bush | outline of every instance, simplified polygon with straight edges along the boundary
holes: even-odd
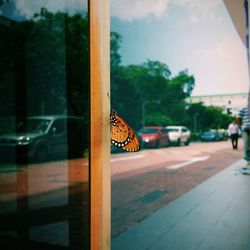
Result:
[[[172,119],[165,115],[161,115],[163,114],[156,112],[158,113],[152,113],[146,116],[145,123],[145,125],[150,126],[168,126],[166,125],[171,124],[173,123]]]
[[[192,141],[199,141],[200,139],[200,133],[197,133],[191,132],[190,139]]]

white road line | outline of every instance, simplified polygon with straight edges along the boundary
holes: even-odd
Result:
[[[200,157],[196,157],[191,159],[191,160],[177,164],[171,166],[167,166],[166,169],[178,169],[186,166],[191,164],[195,162],[204,161],[205,161],[211,156],[202,156]]]
[[[133,156],[124,157],[116,158],[111,159],[111,162],[123,161],[137,159],[145,157],[145,155],[135,155]]]
[[[158,154],[166,154],[166,151],[156,150],[152,151],[154,150],[150,151],[151,152]]]
[[[174,150],[169,150],[168,152],[172,154],[181,155],[183,155],[183,152],[182,151]],[[187,150],[187,152],[188,152],[188,151]]]

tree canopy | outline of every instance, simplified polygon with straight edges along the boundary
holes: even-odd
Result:
[[[9,105],[15,105],[15,102],[6,100],[6,93],[10,89],[19,89],[20,93],[24,95],[25,99],[22,106],[26,106],[26,111],[27,115],[42,114],[56,114],[65,113],[77,115],[82,115],[82,107],[86,107],[83,112],[88,113],[89,91],[89,49],[88,18],[77,14],[71,16],[66,13],[58,12],[54,14],[42,8],[39,14],[37,12],[31,20],[18,22],[12,22],[11,26],[4,34],[3,40],[0,44],[0,88],[5,91],[1,91],[1,102],[5,101]],[[1,105],[0,110],[0,114],[12,112],[16,112],[15,108],[6,108],[6,105]]]
[[[133,65],[121,66],[121,58],[119,51],[122,40],[119,34],[112,32],[111,37],[111,84],[112,102],[119,113],[121,113],[137,130],[144,125],[159,125],[163,126],[170,125],[184,125],[193,130],[197,129],[194,119],[195,115],[199,124],[198,128],[201,130],[212,128],[226,128],[233,117],[224,114],[222,109],[217,107],[207,107],[201,104],[187,104],[185,99],[191,95],[195,85],[195,77],[189,73],[187,69],[181,71],[176,75],[173,76],[168,65],[162,62],[150,60],[138,65]],[[199,119],[197,118],[199,114]]]
[[[36,13],[31,20],[17,22],[13,21],[8,29],[4,31],[0,44],[0,116],[21,114],[25,115],[56,114],[65,113],[87,117],[89,112],[89,30],[88,17],[77,14],[71,15],[61,12],[51,13],[42,7],[40,13]],[[184,125],[194,130],[194,116],[198,117],[200,129],[225,127],[225,122],[232,118],[222,114],[222,110],[216,107],[206,107],[201,104],[193,105],[187,104],[185,100],[191,95],[195,85],[195,78],[187,69],[183,69],[177,75],[173,75],[168,65],[159,61],[149,59],[138,65],[121,65],[122,59],[119,51],[122,43],[122,36],[116,32],[111,32],[110,37],[111,87],[111,96],[112,104],[119,114],[123,116],[133,128],[139,129],[144,125]]]

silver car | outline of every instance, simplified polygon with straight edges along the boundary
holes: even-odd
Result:
[[[33,159],[39,161],[44,161],[50,156],[67,156],[71,153],[75,153],[82,154],[84,146],[83,139],[83,123],[81,118],[73,116],[62,116],[35,116],[27,118],[25,121],[18,124],[14,132],[7,133],[0,136],[0,161],[5,158],[12,159]]]

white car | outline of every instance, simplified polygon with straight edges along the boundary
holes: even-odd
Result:
[[[168,126],[165,128],[167,128],[170,141],[170,143],[173,145],[177,145],[178,147],[182,143],[186,145],[188,145],[190,141],[190,130],[183,126]]]

